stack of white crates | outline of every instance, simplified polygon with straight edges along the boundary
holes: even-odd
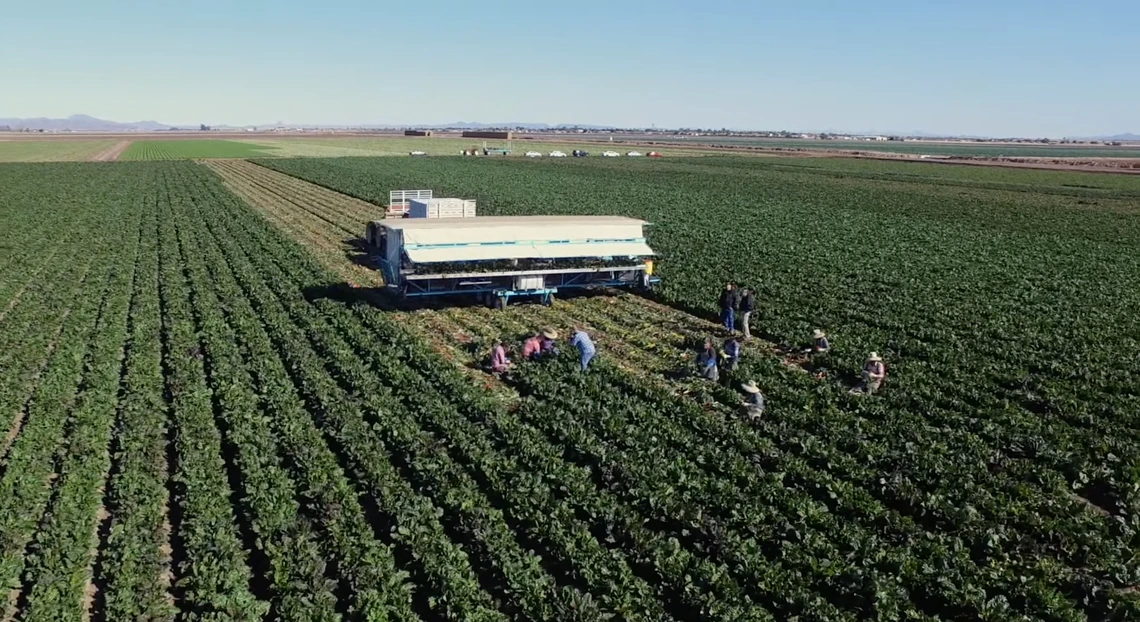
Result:
[[[456,198],[432,198],[423,200],[415,199],[409,200],[409,217],[414,218],[463,218],[476,216],[476,201]]]

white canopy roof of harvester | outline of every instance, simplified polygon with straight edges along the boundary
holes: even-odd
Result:
[[[425,263],[506,259],[553,259],[589,257],[655,256],[654,252],[646,243],[643,232],[646,221],[621,216],[485,216],[481,217],[437,219],[408,219],[377,221],[378,225],[401,232],[404,251],[412,262]]]

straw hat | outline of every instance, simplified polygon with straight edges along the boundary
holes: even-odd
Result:
[[[552,340],[558,338],[558,332],[550,328],[542,328],[541,334],[545,337]]]
[[[756,384],[755,382],[751,380],[741,385],[744,391],[755,394],[760,392],[760,388]]]
[[[813,338],[818,339],[823,338],[825,337],[825,333],[821,330],[819,329],[815,329],[812,334]]]
[[[871,352],[867,359],[870,361],[882,361],[882,359],[878,354],[877,352]]]

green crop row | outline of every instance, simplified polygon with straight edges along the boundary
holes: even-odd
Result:
[[[815,495],[821,482],[854,495],[866,516],[845,518],[831,530],[864,524],[874,538],[932,538],[947,549],[961,575],[957,585],[913,583],[915,593],[934,588],[945,607],[955,602],[977,615],[1018,615],[1019,610],[1054,619],[1096,619],[1125,612],[1140,569],[1132,552],[1140,541],[1140,440],[1134,425],[1140,408],[1134,364],[1137,292],[1126,285],[1139,277],[1136,187],[1112,180],[1110,190],[1068,189],[1079,176],[1084,186],[1104,185],[1097,176],[1060,175],[1050,181],[1008,170],[1003,182],[987,171],[978,182],[933,174],[915,181],[913,165],[884,166],[874,176],[849,174],[820,160],[811,171],[731,159],[677,163],[588,162],[564,167],[494,162],[343,160],[265,161],[266,166],[378,204],[392,187],[431,187],[439,194],[476,198],[487,214],[614,213],[650,219],[650,243],[662,256],[660,301],[712,318],[719,284],[729,280],[753,286],[760,294],[754,330],[787,350],[802,347],[812,328],[823,327],[832,335],[833,353],[809,365],[824,380],[784,370],[769,359],[748,359],[734,379],[758,378],[770,393],[770,416],[723,456],[691,456],[697,464],[734,464],[763,442],[800,462],[786,486]],[[631,399],[644,401],[652,412],[672,412],[676,404],[648,396],[628,378],[617,375],[606,381],[624,388],[620,401],[603,403],[601,388],[554,383],[536,390],[541,396],[582,394],[594,414],[612,415]],[[886,391],[872,400],[847,394],[853,377],[870,349],[886,354],[890,372]],[[675,438],[673,452],[722,442],[729,427]],[[630,440],[630,430],[667,430],[668,420],[628,424],[611,441]],[[724,413],[740,402],[729,385],[709,392]],[[795,554],[806,563],[833,556],[826,547]],[[571,448],[587,442],[573,426],[558,441]],[[707,511],[730,499],[717,496],[690,503]],[[664,458],[633,452],[627,461],[635,466]],[[697,415],[682,408],[672,418],[689,422]],[[884,533],[877,524],[884,519],[902,525]],[[833,546],[844,545],[843,531],[833,531]],[[724,473],[707,484],[720,492]],[[995,592],[1006,595],[1003,603],[989,602]],[[898,568],[882,576],[898,581]]]
[[[231,194],[208,168],[185,162],[0,167],[0,198],[11,208],[0,261],[0,406],[17,415],[0,456],[0,575],[11,588],[4,616],[18,619],[283,620],[974,620],[1125,621],[1140,615],[1132,589],[1140,581],[1135,370],[1127,365],[1137,299],[1121,282],[1140,273],[1128,246],[1140,239],[1128,187],[1068,193],[1060,181],[1037,193],[1027,180],[911,179],[901,170],[805,170],[719,158],[703,162],[518,162],[407,160],[274,161],[273,166],[375,201],[391,187],[423,187],[480,200],[489,213],[623,213],[648,217],[664,280],[660,302],[711,317],[719,280],[738,280],[762,292],[755,333],[791,349],[816,325],[830,330],[834,352],[807,364],[810,375],[749,347],[740,370],[686,394],[629,369],[605,340],[590,373],[578,374],[571,354],[520,367],[507,383],[521,398],[507,405],[487,393],[377,305],[374,293],[345,286],[312,255]],[[850,395],[850,376],[870,348],[887,354],[891,374],[883,394],[870,398]],[[760,423],[740,418],[738,381],[760,379],[770,404]],[[458,311],[478,336],[474,346],[533,327],[508,312],[492,325]],[[300,199],[289,204],[343,229],[354,216]],[[623,334],[619,316],[608,316],[604,332],[633,344],[650,338]],[[1093,329],[1115,321],[1115,334]]]

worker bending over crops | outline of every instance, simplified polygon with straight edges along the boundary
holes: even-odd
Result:
[[[809,351],[813,354],[823,354],[828,352],[830,347],[829,342],[824,332],[819,329],[815,329],[812,334],[812,345]]]
[[[522,358],[525,360],[537,360],[541,353],[541,332],[537,332],[531,336],[523,343]]]
[[[735,311],[739,305],[739,297],[732,283],[728,283],[722,292],[719,303],[722,323],[727,332],[732,333],[735,331]]]
[[[501,376],[509,371],[511,362],[507,357],[505,348],[501,339],[497,339],[491,354],[490,365],[491,371],[494,375]]]
[[[764,412],[765,406],[765,400],[760,388],[756,385],[754,381],[749,381],[741,386],[748,395],[743,404],[747,415],[752,420],[757,420],[761,418]]]
[[[885,366],[881,357],[875,352],[871,352],[864,364],[862,373],[863,383],[862,390],[868,394],[873,394],[879,390],[885,378]]]
[[[580,357],[580,371],[586,372],[590,362],[596,353],[596,349],[589,335],[582,328],[576,328],[570,338],[570,344],[578,349]]]
[[[730,336],[724,343],[722,353],[725,368],[730,371],[736,371],[742,351],[741,342],[734,336]]]
[[[739,308],[741,315],[740,320],[742,332],[745,339],[750,339],[750,317],[755,307],[755,297],[753,292],[747,288],[742,288],[741,293]]]
[[[546,328],[541,331],[540,347],[540,351],[543,355],[552,354],[557,354],[557,350],[555,346],[558,335],[557,331],[550,328]]]
[[[702,350],[697,358],[697,362],[698,374],[703,378],[715,382],[719,380],[718,357],[711,338],[706,338]]]

